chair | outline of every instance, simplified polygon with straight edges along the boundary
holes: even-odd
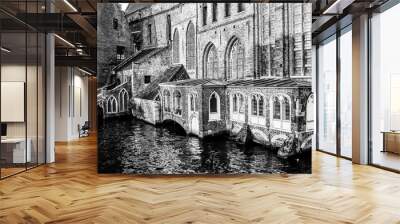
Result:
[[[85,122],[82,126],[81,128],[79,124],[78,126],[79,136],[79,138],[83,137],[87,137],[89,134],[90,124],[89,126],[89,121],[85,121]]]

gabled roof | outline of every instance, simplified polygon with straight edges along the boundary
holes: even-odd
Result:
[[[140,91],[137,95],[138,98],[146,99],[150,100],[154,100],[158,93],[160,88],[159,85],[161,83],[168,82],[185,79],[189,79],[189,76],[186,71],[183,65],[172,65],[160,76],[149,84],[148,85],[144,90]]]
[[[296,79],[286,79],[268,78],[264,78],[262,79],[243,80],[239,80],[229,81],[227,85],[227,86],[232,87],[264,87],[283,88],[292,87],[296,88],[305,87],[311,87],[311,82],[309,81],[300,80]]]
[[[113,68],[114,71],[118,71],[119,70],[128,64],[132,62],[136,63],[140,63],[147,60],[154,55],[159,53],[167,49],[167,47],[160,47],[158,48],[152,48],[144,49],[128,57]]]

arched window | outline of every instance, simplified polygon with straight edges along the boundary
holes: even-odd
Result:
[[[244,48],[240,41],[239,40],[235,40],[231,46],[229,51],[228,58],[228,70],[227,68],[228,75],[228,79],[234,80],[237,79],[243,79],[244,77]]]
[[[232,95],[231,100],[232,100],[231,105],[232,103],[231,107],[232,113],[236,114],[240,113],[243,114],[244,112],[244,99],[243,95],[239,93],[236,93]]]
[[[258,116],[264,116],[264,101],[263,97],[260,97],[258,103]]]
[[[180,60],[179,55],[179,34],[178,29],[175,29],[173,39],[173,62],[175,63],[179,63]]]
[[[119,106],[120,106],[119,108],[121,112],[126,111],[128,108],[129,95],[128,94],[126,90],[127,89],[122,89],[119,93]]]
[[[182,114],[182,106],[181,93],[179,91],[175,91],[174,94],[174,113],[180,115]]]
[[[236,93],[233,97],[233,112],[237,112],[237,98]]]
[[[112,96],[108,98],[107,103],[107,107],[108,113],[117,113],[118,111],[118,106],[116,98],[113,96]]]
[[[217,79],[219,78],[218,71],[218,57],[216,49],[214,45],[212,43],[210,46],[206,48],[205,53],[205,59],[204,63],[205,67],[204,71],[205,75],[204,74],[205,78],[212,79]]]
[[[219,95],[215,92],[214,92],[210,95],[209,100],[209,120],[220,120],[220,99]]]
[[[281,108],[280,101],[278,97],[274,97],[273,104],[273,119],[279,119],[280,121],[281,117]]]
[[[195,68],[195,31],[194,26],[192,22],[189,22],[189,23],[186,34],[186,63],[187,69],[191,70]]]
[[[164,90],[164,95],[163,93],[164,101],[164,110],[169,112],[170,110],[170,92],[168,90]]]
[[[258,114],[257,111],[257,103],[258,105],[257,100],[256,96],[252,96],[252,115],[256,115]]]
[[[210,113],[216,113],[218,112],[217,103],[217,98],[215,94],[212,94],[210,98]]]
[[[244,98],[242,94],[239,94],[239,113],[244,113]]]
[[[251,114],[254,116],[264,116],[264,97],[262,95],[258,94],[254,95],[253,95],[251,99],[252,99],[251,104]]]
[[[290,120],[290,108],[289,99],[288,101],[287,97],[284,97],[282,101],[282,120]]]

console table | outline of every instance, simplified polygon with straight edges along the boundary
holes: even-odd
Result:
[[[7,138],[5,139],[1,139],[1,153],[2,159],[5,159],[6,163],[20,164],[22,163],[31,162],[31,139],[19,138]],[[27,144],[27,147],[24,145]]]
[[[390,152],[400,154],[400,131],[385,131],[380,133],[383,133],[383,152]]]

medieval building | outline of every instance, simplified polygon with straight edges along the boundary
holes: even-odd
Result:
[[[260,3],[167,3],[165,4],[142,4],[138,7],[131,3],[126,12],[125,18],[129,28],[124,32],[130,34],[129,45],[132,49],[132,54],[113,67],[111,73],[116,75],[119,84],[110,89],[100,89],[100,105],[104,109],[106,117],[129,111],[135,116],[154,124],[161,123],[166,120],[172,120],[184,128],[186,132],[202,137],[226,133],[243,141],[243,136],[251,135],[254,141],[264,144],[280,144],[291,136],[295,136],[303,146],[311,143],[313,115],[312,110],[313,98],[311,91],[311,4]],[[130,106],[120,96],[128,91]],[[124,110],[120,111],[122,103]]]

